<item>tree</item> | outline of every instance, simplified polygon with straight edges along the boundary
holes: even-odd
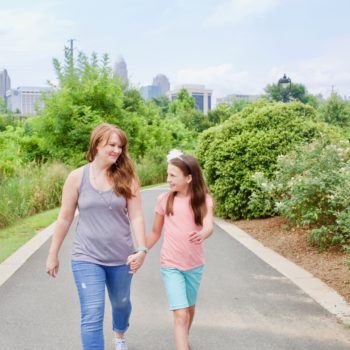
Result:
[[[151,100],[154,102],[154,103],[160,110],[162,116],[165,116],[166,114],[169,110],[170,101],[168,97],[166,96],[162,96],[160,97],[156,97]]]
[[[186,89],[182,89],[178,94],[176,100],[171,102],[169,106],[169,114],[175,115],[180,118],[180,119],[186,127],[197,132],[201,132],[206,129],[212,126],[207,116],[200,111],[196,109],[195,99],[190,95]]]
[[[134,159],[142,158],[152,147],[157,147],[160,152],[166,152],[171,146],[173,140],[170,133],[160,122],[159,112],[153,104],[149,104],[142,100],[138,91],[132,89],[123,91],[120,81],[114,78],[109,63],[108,55],[104,55],[100,60],[94,52],[89,59],[84,53],[79,53],[77,60],[73,60],[70,50],[66,49],[63,64],[55,59],[54,66],[60,85],[45,97],[45,108],[37,118],[31,118],[26,122],[25,133],[28,142],[22,143],[22,150],[30,158],[31,154],[36,160],[42,156],[43,160],[52,159],[58,159],[76,165],[83,163],[88,146],[90,131],[98,124],[104,122],[116,124],[127,133],[130,145],[130,152]]]
[[[285,88],[278,84],[270,84],[266,86],[265,91],[268,98],[274,101],[283,102],[289,102],[295,100],[297,100],[303,103],[307,104],[309,100],[309,96],[307,90],[304,85],[295,83],[291,83],[289,87]]]
[[[332,93],[328,100],[321,106],[320,111],[320,115],[322,119],[326,122],[334,125],[343,126],[348,126],[350,123],[350,103],[344,100],[336,93]]]

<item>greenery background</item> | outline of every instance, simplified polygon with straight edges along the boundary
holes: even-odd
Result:
[[[194,154],[198,157],[216,204],[216,214],[225,218],[253,218],[280,215],[290,220],[292,224],[311,227],[310,242],[323,249],[333,245],[341,246],[346,251],[350,250],[350,165],[349,161],[350,103],[334,93],[326,100],[309,94],[302,84],[292,84],[288,90],[284,90],[277,84],[268,85],[265,90],[266,95],[256,102],[238,101],[230,105],[220,104],[206,115],[196,110],[194,101],[185,90],[181,91],[177,100],[170,102],[166,97],[144,102],[137,90],[120,82],[112,73],[107,54],[100,58],[94,53],[90,58],[81,52],[75,60],[67,49],[63,63],[54,59],[54,68],[59,82],[52,92],[45,95],[45,109],[38,112],[36,116],[24,117],[5,111],[4,101],[0,102],[0,228],[8,227],[18,220],[59,206],[63,182],[70,170],[85,163],[85,155],[91,130],[102,121],[116,124],[126,131],[130,144],[130,154],[136,165],[142,185],[164,182],[166,173],[165,155],[172,147]],[[5,241],[4,235],[0,235],[0,242]],[[15,230],[5,236],[16,235]]]

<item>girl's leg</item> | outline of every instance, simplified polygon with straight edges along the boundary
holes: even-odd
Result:
[[[119,266],[107,267],[107,274],[106,281],[108,292],[112,307],[113,329],[115,332],[117,338],[123,338],[125,332],[129,326],[129,318],[131,313],[130,288],[132,278],[132,274],[129,273],[130,270],[128,265]]]
[[[102,266],[93,263],[73,261],[72,264],[72,269],[79,296],[81,311],[81,337],[84,350],[104,350],[103,324],[105,295],[105,272]]]
[[[174,332],[175,338],[176,350],[188,350],[189,348],[189,344],[188,335],[190,323],[190,313],[189,308],[185,308],[181,309],[178,309],[173,311],[174,319]]]
[[[190,319],[189,321],[188,334],[189,332],[194,318],[195,312],[195,305],[193,305],[188,308],[189,312]]]

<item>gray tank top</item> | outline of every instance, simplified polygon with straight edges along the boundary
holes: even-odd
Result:
[[[77,261],[85,261],[108,266],[116,266],[126,264],[127,257],[135,251],[130,226],[126,204],[126,199],[121,196],[117,196],[112,189],[107,191],[98,191],[91,185],[89,177],[89,170],[90,164],[86,164],[83,169],[83,176],[79,191],[78,206],[79,214],[75,238],[72,251],[72,260]]]

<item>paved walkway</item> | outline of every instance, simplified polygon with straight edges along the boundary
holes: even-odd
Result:
[[[350,348],[350,330],[341,325],[334,316],[316,302],[293,282],[264,261],[244,245],[232,237],[217,225],[214,234],[206,243],[207,262],[191,336],[191,342],[193,350],[282,350],[345,350]],[[70,270],[69,258],[71,242],[74,232],[70,232],[61,250],[61,271],[55,280],[48,277],[45,272],[45,263],[49,242],[46,243],[29,258],[0,288],[0,350],[76,350],[81,348],[79,334],[79,304]],[[149,253],[144,267],[136,275],[133,282],[133,310],[128,338],[130,350],[174,350],[172,334],[172,315],[167,309],[165,295],[158,271],[159,244]],[[151,225],[155,199],[162,189],[157,189],[143,191],[144,208],[148,229]],[[111,349],[110,310],[107,303],[105,321],[105,336],[106,350]]]

